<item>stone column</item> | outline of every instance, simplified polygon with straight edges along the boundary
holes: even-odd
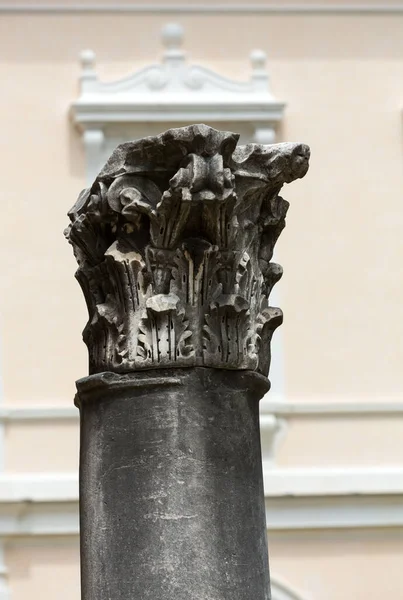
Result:
[[[83,335],[89,351],[89,376],[78,381],[76,401],[81,417],[80,492],[82,600],[266,600],[270,598],[258,412],[258,402],[269,388],[270,339],[283,318],[280,309],[269,306],[269,293],[282,274],[281,266],[271,262],[274,245],[284,226],[288,203],[278,195],[282,185],[306,174],[310,150],[302,144],[255,145],[237,146],[238,135],[196,124],[118,146],[90,189],[83,191],[71,212],[67,236],[72,245],[79,265],[77,276],[85,295],[90,318]]]

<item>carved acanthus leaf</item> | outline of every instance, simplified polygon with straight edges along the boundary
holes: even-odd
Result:
[[[205,366],[230,369],[252,369],[267,374],[270,363],[270,342],[274,329],[282,322],[281,310],[270,307],[268,300],[272,288],[282,275],[281,267],[271,261],[275,243],[284,226],[288,203],[278,195],[282,185],[304,175],[308,169],[309,149],[301,144],[256,145],[236,146],[238,135],[228,132],[219,132],[203,124],[168,131],[161,135],[123,144],[116,149],[90,189],[82,192],[69,214],[71,224],[65,233],[73,246],[79,266],[77,276],[85,294],[90,318],[83,335],[90,351],[90,372],[106,371],[125,372],[169,366]]]

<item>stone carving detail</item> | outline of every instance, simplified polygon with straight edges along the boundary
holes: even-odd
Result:
[[[271,261],[275,243],[284,226],[288,203],[278,195],[282,185],[304,176],[308,168],[309,148],[301,144],[280,144],[269,146],[253,144],[237,147],[238,135],[213,129],[205,125],[193,125],[118,146],[90,189],[84,190],[69,213],[71,223],[66,231],[79,265],[77,276],[85,296],[90,318],[83,335],[90,354],[90,373],[106,371],[124,372],[170,366],[202,366],[230,369],[251,369],[267,375],[270,364],[270,341],[274,330],[282,321],[282,310],[268,306],[270,292],[283,273],[281,267]]]

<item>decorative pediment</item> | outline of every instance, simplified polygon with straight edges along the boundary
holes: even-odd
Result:
[[[144,117],[158,122],[187,118],[191,120],[202,121],[208,118],[225,121],[238,120],[254,122],[263,121],[274,124],[282,118],[284,104],[275,100],[270,90],[269,79],[266,69],[266,57],[263,51],[253,51],[250,56],[251,64],[251,73],[249,81],[241,82],[228,79],[206,68],[187,62],[185,53],[181,48],[183,37],[182,27],[175,24],[169,24],[162,30],[162,38],[165,49],[161,63],[148,66],[123,79],[111,82],[100,82],[95,70],[95,54],[91,51],[84,51],[81,56],[82,68],[80,97],[73,105],[73,114],[76,122],[84,126],[101,122],[143,121]]]
[[[81,57],[80,96],[72,105],[72,117],[83,133],[88,165],[88,179],[92,181],[111,149],[106,138],[111,136],[110,127],[124,126],[126,137],[120,132],[113,145],[136,136],[136,131],[129,127],[145,123],[162,123],[161,127],[183,125],[199,122],[210,124],[230,123],[232,128],[237,123],[247,124],[251,132],[249,141],[266,144],[274,142],[276,125],[282,119],[285,104],[275,100],[271,92],[269,78],[266,68],[266,56],[264,52],[256,50],[250,54],[251,70],[249,80],[243,82],[229,79],[207,68],[189,62],[182,48],[183,34],[182,27],[176,24],[168,24],[162,29],[163,54],[161,63],[152,64],[120,80],[108,82],[99,81],[95,66],[95,54],[90,50],[83,51]]]

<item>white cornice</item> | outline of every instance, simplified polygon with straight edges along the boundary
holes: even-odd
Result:
[[[403,497],[378,496],[370,498],[351,497],[347,499],[321,497],[313,500],[296,498],[276,499],[266,499],[266,523],[269,531],[295,531],[332,529],[403,527]],[[16,504],[0,505],[0,537],[29,536],[52,536],[79,535],[78,501],[74,502],[40,503],[27,502]]]
[[[265,494],[267,498],[336,496],[340,497],[355,496],[399,495],[403,496],[403,467],[397,466],[385,467],[321,468],[283,468],[275,467],[264,470],[264,480]],[[0,476],[0,503],[31,502],[69,502],[78,500],[78,474],[73,472],[64,473],[42,473],[4,474]]]
[[[7,538],[18,536],[55,536],[78,535],[79,529],[78,500],[73,502],[42,503],[22,502],[16,504],[0,505],[0,537]]]
[[[330,4],[324,2],[320,3],[292,4],[283,3],[271,4],[250,4],[246,3],[220,4],[207,3],[159,4],[116,4],[111,2],[110,4],[67,4],[63,5],[35,3],[29,4],[8,3],[0,6],[0,13],[19,14],[39,13],[46,14],[81,14],[124,13],[169,15],[204,14],[232,14],[236,15],[253,14],[276,14],[315,15],[328,14],[332,15],[343,14],[373,15],[384,14],[403,14],[403,4],[367,4],[363,3],[341,4],[336,3]]]
[[[270,394],[261,403],[261,410],[262,414],[273,414],[280,417],[300,416],[342,416],[399,415],[403,415],[403,401],[397,400],[386,400],[366,401],[346,400],[344,399],[329,401],[325,399],[321,401],[298,401],[270,402]]]
[[[9,407],[2,405],[4,406],[0,406],[0,422],[12,423],[18,422],[57,421],[70,421],[68,420],[78,421],[79,417],[79,410],[74,406],[41,405],[23,406]]]
[[[333,467],[285,468],[272,467],[263,470],[265,493],[266,497],[281,498],[289,496],[300,497],[338,496],[373,495],[403,495],[403,467],[397,466],[387,467],[353,467],[347,468],[343,467],[337,468]]]
[[[203,102],[194,102],[192,105],[178,102],[178,98],[167,94],[162,102],[158,102],[154,105],[147,101],[135,104],[130,102],[119,104],[110,99],[100,98],[98,102],[77,102],[72,105],[75,122],[79,125],[83,124],[89,127],[93,124],[128,123],[141,123],[148,121],[163,123],[178,121],[200,122],[209,121],[251,122],[262,121],[276,122],[281,120],[285,105],[281,103],[273,102],[269,105],[262,103],[255,103],[247,101],[235,103],[218,96],[213,100]]]
[[[78,473],[67,472],[65,473],[40,473],[0,474],[0,505],[14,503],[53,503],[64,502],[62,503],[75,502],[78,500]]]
[[[357,469],[276,469],[265,473],[267,526],[270,531],[337,528],[403,527],[403,468],[389,468],[383,469],[377,468]],[[5,475],[0,476],[0,537],[42,535],[77,535],[79,530],[78,511],[78,478],[76,473],[35,474]]]
[[[270,402],[269,397],[261,402],[261,426],[272,426],[272,415],[279,417],[298,417],[313,416],[317,417],[348,416],[355,417],[403,415],[403,401],[393,401],[385,399],[384,401],[349,401],[343,400],[330,402],[326,400],[320,402],[296,401]],[[79,411],[75,406],[45,405],[32,405],[20,406],[0,406],[0,422],[12,423],[16,422],[59,421],[79,421]]]
[[[357,496],[341,497],[330,497],[306,498],[290,497],[273,499],[266,497],[266,523],[268,531],[304,531],[308,529],[316,530],[325,529],[349,529],[403,527],[403,496],[388,496],[384,495],[368,497]]]

